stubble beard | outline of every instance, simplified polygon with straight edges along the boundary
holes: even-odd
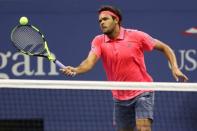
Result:
[[[104,34],[109,36],[113,34],[114,30],[115,29],[109,29],[111,30],[103,31],[103,35]]]

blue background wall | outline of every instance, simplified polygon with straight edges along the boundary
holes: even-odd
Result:
[[[101,33],[98,24],[98,20],[97,9],[102,5],[108,4],[117,6],[122,10],[123,16],[123,27],[132,28],[144,31],[152,36],[169,44],[174,50],[177,56],[179,67],[189,78],[189,82],[196,82],[197,74],[197,34],[187,36],[182,33],[191,27],[197,27],[197,1],[193,0],[182,1],[176,0],[172,1],[168,0],[152,0],[146,1],[140,0],[136,1],[128,0],[88,0],[84,1],[76,0],[44,0],[40,1],[36,0],[0,0],[0,77],[12,79],[41,79],[84,80],[107,80],[100,61],[93,70],[86,74],[78,76],[74,78],[66,77],[59,72],[54,65],[40,58],[31,58],[17,53],[11,44],[10,39],[10,33],[12,28],[18,24],[18,19],[22,16],[26,16],[30,19],[30,23],[38,26],[45,35],[48,41],[49,46],[56,56],[61,61],[66,65],[78,65],[87,55],[89,51],[91,41],[96,35]],[[53,90],[29,90],[7,89],[0,89],[0,119],[17,118],[43,118],[45,121],[45,131],[63,131],[67,130],[72,131],[92,130],[96,131],[105,130],[107,131],[114,130],[112,124],[112,113],[113,103],[110,91],[75,91],[69,90],[63,91]],[[156,95],[155,117],[154,130],[158,131],[186,131],[196,131],[197,127],[196,123],[197,119],[196,93],[161,92],[157,92]],[[160,52],[154,51],[150,53],[146,53],[146,60],[147,68],[155,81],[162,82],[174,82],[172,75],[165,58]]]

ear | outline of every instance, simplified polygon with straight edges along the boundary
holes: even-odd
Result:
[[[116,24],[118,24],[118,20],[116,19],[114,19]]]

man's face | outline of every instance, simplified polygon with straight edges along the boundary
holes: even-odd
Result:
[[[107,14],[102,14],[102,12],[99,16],[99,21],[100,27],[103,33],[107,35],[107,34],[111,34],[114,30],[117,23],[115,18],[114,20],[111,15]]]

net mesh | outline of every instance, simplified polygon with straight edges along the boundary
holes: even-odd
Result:
[[[36,80],[0,80],[0,130],[6,131],[12,128],[12,131],[53,131],[113,131],[116,129],[113,125],[113,99],[110,90],[117,89],[123,90],[127,89],[144,89],[145,86],[148,90],[153,89],[155,90],[155,103],[154,118],[153,131],[196,131],[197,127],[196,123],[197,119],[197,107],[196,103],[197,95],[196,93],[197,89],[197,84],[193,83],[138,83],[116,82],[83,81],[78,81]]]

